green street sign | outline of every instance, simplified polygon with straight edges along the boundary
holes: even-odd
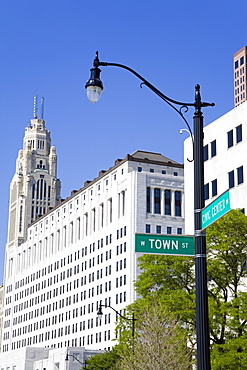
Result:
[[[150,234],[135,234],[135,253],[151,254],[170,255],[190,256],[194,256],[194,237],[185,235],[168,235],[154,234],[156,235]]]
[[[210,225],[228,212],[230,211],[230,194],[229,190],[227,190],[215,200],[202,210],[201,215],[202,229],[206,228]]]

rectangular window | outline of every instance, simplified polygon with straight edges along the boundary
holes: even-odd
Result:
[[[151,225],[147,224],[146,225],[146,233],[150,233],[151,231]]]
[[[154,191],[154,213],[156,214],[160,214],[161,212],[161,206],[160,208],[161,202],[161,193],[159,188],[155,188]]]
[[[240,59],[240,65],[243,65],[244,63],[244,57],[243,55]]]
[[[175,191],[175,216],[181,217],[181,192],[179,191]]]
[[[243,173],[243,166],[242,166],[238,168],[237,169],[237,175],[238,185],[244,182]]]
[[[211,157],[217,156],[216,155],[216,140],[215,140],[211,142]]]
[[[171,215],[171,191],[169,190],[165,190],[165,215]]]
[[[112,199],[111,197],[108,201],[109,208],[108,206],[109,212],[109,220],[111,224],[112,222]]]
[[[147,193],[146,200],[147,208],[147,212],[150,213],[151,211],[151,204],[150,199],[151,201],[150,194],[151,190],[150,187],[147,187]]]
[[[100,213],[101,217],[100,215],[101,219],[101,227],[105,226],[104,225],[104,206],[103,202],[100,206]]]
[[[150,172],[153,173],[154,173],[154,169],[150,169]]]
[[[138,167],[138,172],[142,172],[142,167]]]
[[[236,127],[236,141],[237,143],[241,141],[242,141],[242,124]]]
[[[234,170],[228,173],[229,187],[229,188],[233,188],[235,186],[234,179]]]
[[[205,145],[204,148],[204,161],[207,161],[209,157],[208,154],[208,145]]]
[[[217,179],[216,179],[212,181],[212,196],[216,196],[217,194]]]
[[[161,234],[161,226],[157,225],[156,228],[156,232],[157,234]]]
[[[228,143],[228,148],[232,147],[233,145],[233,130],[231,130],[227,133]]]
[[[177,228],[177,233],[178,235],[182,234],[182,228]]]
[[[171,234],[172,228],[171,227],[167,227],[167,234]]]
[[[239,60],[235,61],[235,69],[239,68],[238,67],[238,61]]]
[[[204,200],[210,199],[209,198],[209,183],[208,183],[204,185]]]

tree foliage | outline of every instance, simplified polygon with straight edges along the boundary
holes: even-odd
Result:
[[[122,346],[120,340],[119,353],[120,359],[117,364],[117,370],[141,370],[145,369],[150,370],[181,370],[188,369],[191,359],[191,355],[190,350],[187,346],[187,337],[185,328],[181,328],[173,318],[169,317],[163,306],[154,301],[152,305],[147,305],[140,310],[138,314],[139,318],[136,322],[136,329],[134,339],[133,337],[131,346]]]
[[[117,347],[113,347],[112,350],[108,351],[104,353],[97,354],[93,356],[87,360],[87,370],[115,370],[116,366],[119,356],[118,357]]]
[[[233,210],[210,226],[207,230],[207,256],[209,311],[210,337],[212,345],[212,369],[222,369],[215,365],[219,359],[231,354],[244,353],[247,336],[247,295],[245,281],[247,274],[246,262],[247,242],[247,217],[238,210]],[[144,255],[139,259],[142,271],[136,283],[137,292],[142,296],[141,301],[146,301],[152,297],[161,302],[167,311],[173,313],[190,331],[189,339],[193,347],[195,343],[195,307],[195,287],[194,264],[193,259],[188,257]]]

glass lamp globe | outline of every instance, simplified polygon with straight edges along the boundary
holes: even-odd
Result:
[[[102,92],[102,88],[98,86],[88,86],[86,90],[87,96],[90,102],[95,103],[99,100],[100,97]]]

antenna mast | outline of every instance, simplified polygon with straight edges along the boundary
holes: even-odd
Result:
[[[37,111],[38,113],[37,101],[38,95],[37,95],[35,96],[34,97],[34,106],[33,113],[34,119],[37,119],[38,117]]]
[[[44,97],[42,97],[41,100],[41,118],[43,121],[44,117]]]

